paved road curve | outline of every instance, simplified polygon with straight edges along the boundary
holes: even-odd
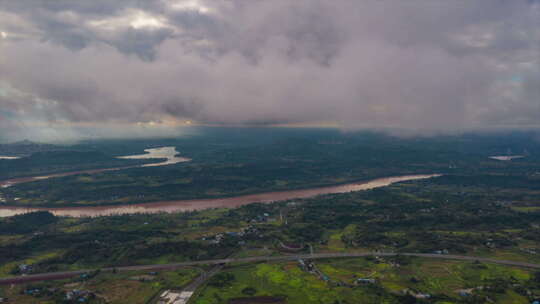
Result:
[[[115,268],[118,271],[154,270],[169,270],[188,266],[205,265],[215,265],[233,263],[246,263],[272,261],[284,261],[302,259],[348,258],[353,257],[378,256],[398,256],[396,255],[430,258],[469,261],[477,261],[487,263],[491,263],[537,269],[540,269],[540,264],[485,258],[471,256],[449,255],[434,254],[412,253],[387,253],[367,252],[365,253],[327,253],[292,255],[251,257],[245,258],[231,258],[167,264],[127,266],[112,268],[104,268],[100,271],[112,272]],[[5,284],[18,284],[36,281],[63,279],[77,276],[94,270],[88,269],[86,270],[46,273],[12,277],[0,279],[0,285]]]

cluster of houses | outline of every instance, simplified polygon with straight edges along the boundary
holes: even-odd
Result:
[[[95,298],[95,294],[87,290],[74,289],[69,291],[65,292],[65,300],[72,302],[83,303],[88,303],[91,299]],[[57,293],[63,293],[63,291],[56,288],[39,288],[34,287],[23,290],[23,293],[26,295],[37,297],[41,296],[45,294],[51,295]],[[4,300],[7,302],[7,299]]]
[[[534,248],[520,248],[521,251],[526,253],[535,255],[538,254],[538,249]]]
[[[71,302],[86,303],[97,296],[92,292],[87,290],[75,289],[72,290],[66,291],[65,294],[64,299]],[[62,290],[55,288],[36,288],[27,288],[22,292],[26,295],[37,297],[47,294],[50,295],[60,293],[64,293]]]
[[[449,254],[449,251],[447,249],[444,249],[440,250],[436,250],[432,252],[435,254],[442,254],[440,255],[445,254]]]
[[[205,236],[200,239],[204,241],[209,241],[213,244],[219,244],[227,237],[238,238],[242,238],[246,236],[255,236],[261,238],[263,237],[262,233],[255,227],[251,225],[245,228],[244,228],[237,232],[233,231],[229,231],[211,236]],[[245,241],[240,239],[238,242],[239,245],[244,245]]]
[[[383,263],[387,264],[392,267],[401,267],[401,264],[400,264],[392,259],[388,259],[388,260],[383,257],[376,255],[372,258],[372,262],[376,264]],[[384,253],[383,251],[375,251],[377,252]]]
[[[429,299],[433,296],[431,294],[427,293],[417,292],[413,290],[409,289],[405,289],[401,291],[403,294],[412,296],[417,299]]]
[[[271,218],[269,213],[264,213],[259,215],[249,220],[249,223],[255,224],[256,223],[275,222],[276,220],[275,218]]]
[[[33,267],[32,265],[24,264],[20,264],[19,266],[18,264],[18,269],[19,273],[24,274],[28,274],[32,272],[33,271]]]
[[[75,301],[81,303],[85,303],[89,301],[90,299],[95,298],[95,294],[89,291],[85,290],[74,289],[70,291],[67,291],[66,294],[65,299],[71,301]]]
[[[25,295],[36,296],[41,295],[43,293],[43,289],[39,288],[28,288],[23,291],[23,292]]]
[[[73,289],[74,290],[66,291],[64,296],[65,300],[72,302],[82,303],[86,303],[97,296],[95,294],[87,290]],[[23,289],[23,293],[30,296],[39,297],[45,294],[50,295],[58,293],[63,293],[63,291],[59,289],[55,288],[48,288],[32,287],[24,290]],[[5,301],[7,302],[7,298]]]

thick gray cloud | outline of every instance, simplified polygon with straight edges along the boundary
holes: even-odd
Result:
[[[478,1],[294,0],[168,0],[152,1],[118,0],[71,1],[67,0],[0,0],[0,126],[4,132],[18,130],[76,129],[78,125],[108,124],[112,126],[137,124],[146,128],[173,126],[186,120],[208,123],[242,124],[251,123],[330,123],[346,128],[400,128],[423,131],[451,131],[476,128],[537,127],[540,123],[540,3],[536,1]]]

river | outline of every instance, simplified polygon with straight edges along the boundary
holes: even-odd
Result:
[[[1,181],[0,182],[0,188],[5,188],[17,184],[52,178],[69,176],[83,174],[95,174],[99,173],[129,169],[133,168],[150,167],[171,165],[177,163],[191,161],[191,159],[177,156],[179,154],[175,147],[162,147],[158,148],[146,149],[145,154],[137,155],[121,156],[116,158],[123,159],[166,159],[162,162],[141,165],[110,168],[82,170],[40,176],[17,178]]]
[[[280,191],[262,193],[223,198],[164,201],[154,202],[141,204],[110,206],[82,207],[46,208],[11,207],[5,206],[0,207],[0,217],[5,217],[37,211],[48,211],[58,216],[82,217],[109,216],[123,214],[158,213],[163,212],[170,213],[200,210],[215,208],[232,208],[253,203],[269,203],[279,201],[314,197],[319,195],[330,194],[343,193],[366,190],[383,187],[399,182],[418,180],[431,178],[441,176],[440,174],[424,174],[422,175],[411,175],[380,178],[365,182],[296,190]]]
[[[501,161],[510,161],[514,159],[518,159],[523,158],[526,156],[524,155],[508,155],[504,156],[491,156],[488,158]]]
[[[148,167],[163,166],[170,165],[182,162],[190,161],[191,159],[183,157],[177,157],[178,153],[175,147],[163,147],[159,148],[156,148],[143,150],[147,153],[146,154],[125,156],[117,157],[123,159],[156,159],[163,158],[167,159],[164,162],[147,164],[140,166],[143,167]]]
[[[1,156],[0,154],[0,160],[13,160],[18,159],[21,157],[13,156]]]

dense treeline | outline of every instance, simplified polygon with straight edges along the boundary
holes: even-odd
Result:
[[[57,222],[58,218],[49,212],[42,211],[40,212],[36,212],[25,214],[13,216],[0,221],[0,234],[23,234],[33,232],[44,227],[45,226]]]

